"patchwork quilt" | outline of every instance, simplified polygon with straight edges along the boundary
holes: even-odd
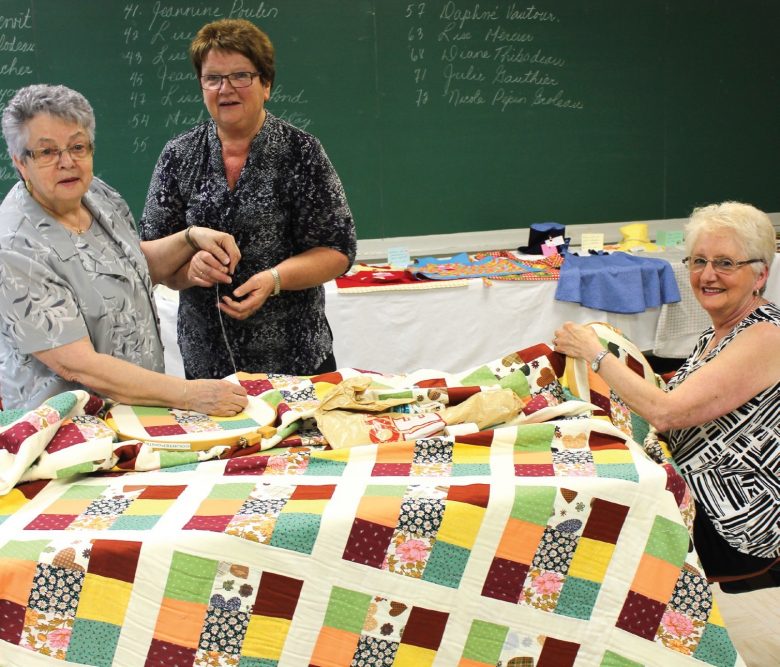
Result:
[[[0,413],[0,474],[16,485],[0,498],[0,664],[17,667],[73,664],[110,666],[432,666],[625,667],[667,665],[744,665],[731,642],[689,536],[693,509],[688,489],[670,461],[651,459],[641,445],[649,430],[585,364],[566,359],[540,344],[454,375],[429,371],[392,375],[349,369],[313,378],[239,374],[234,379],[276,410],[276,436],[249,445],[221,444],[195,453],[155,447],[153,440],[119,441],[104,413],[88,414],[89,397],[62,394],[28,415]],[[365,443],[331,449],[315,423],[322,400],[345,380],[360,376],[371,378],[361,400],[389,410],[352,410],[367,426]],[[480,430],[460,423],[424,435],[403,429],[403,420],[443,411],[475,396],[509,388],[520,400],[516,417]],[[658,382],[640,353],[616,332],[599,324],[598,332],[613,353],[649,382]],[[31,462],[24,452],[34,445],[40,452]]]

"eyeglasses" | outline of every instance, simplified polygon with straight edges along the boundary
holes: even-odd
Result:
[[[58,162],[63,153],[67,152],[74,161],[82,160],[90,156],[93,152],[94,147],[92,143],[77,143],[63,149],[48,147],[33,149],[26,149],[23,154],[30,157],[40,166],[49,166]]]
[[[728,258],[707,259],[699,256],[692,256],[681,259],[691,273],[697,273],[703,271],[707,264],[711,263],[713,269],[716,273],[723,274],[731,274],[743,266],[757,262],[763,262],[763,259],[753,259],[738,261]]]
[[[227,75],[215,74],[204,75],[199,77],[201,88],[205,90],[220,90],[223,80],[227,79],[234,88],[243,88],[251,85],[254,78],[261,75],[257,72],[245,72],[235,72]]]

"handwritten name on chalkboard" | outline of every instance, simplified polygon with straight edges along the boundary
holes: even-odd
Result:
[[[566,94],[568,58],[544,45],[547,37],[536,30],[543,25],[565,31],[567,25],[557,13],[534,7],[448,1],[400,3],[392,39],[405,45],[410,78],[415,86],[407,100],[410,112],[424,113],[442,105],[447,108],[486,106],[503,113],[522,107],[552,107],[574,111],[585,108],[585,100]],[[255,21],[275,39],[274,27],[290,10],[275,2],[240,0],[200,4],[138,0],[134,2],[112,3],[103,18],[113,32],[112,49],[99,55],[113,62],[118,93],[111,102],[123,110],[122,153],[146,159],[147,165],[157,155],[163,141],[208,118],[196,78],[188,57],[188,46],[199,28],[207,22],[224,18],[242,18]],[[36,66],[32,3],[11,14],[0,15],[0,107],[24,84],[47,78],[45,61]],[[281,118],[305,130],[316,130],[307,85],[276,83],[268,106]],[[0,172],[0,181],[15,180],[13,169]]]
[[[6,78],[9,82],[33,74],[32,57],[35,51],[35,45],[32,35],[33,23],[31,9],[28,7],[12,14],[0,14],[0,77]],[[11,97],[16,89],[12,86],[0,86],[0,108],[5,105],[6,100]]]
[[[36,46],[33,36],[33,18],[31,9],[26,7],[10,14],[4,9],[0,9],[0,43],[0,112],[4,108],[7,102],[21,85],[24,85],[26,79],[34,74],[34,61]],[[19,178],[17,171],[8,160],[0,163],[0,193],[4,194]]]
[[[565,22],[558,14],[531,6],[521,7],[513,3],[506,7],[479,3],[460,3],[449,0],[437,9],[433,3],[420,2],[408,4],[402,13],[407,23],[408,58],[412,64],[411,75],[417,88],[412,96],[415,104],[420,107],[430,104],[437,95],[450,107],[483,106],[494,107],[503,113],[518,107],[549,107],[577,111],[586,108],[583,98],[565,93],[567,59],[553,51],[547,51],[544,42],[556,28],[559,34],[567,29]],[[549,67],[556,69],[551,75]]]
[[[196,78],[188,57],[188,48],[198,28],[207,22],[224,18],[271,21],[280,16],[280,7],[262,1],[252,4],[239,0],[233,0],[229,7],[217,4],[201,6],[180,6],[168,5],[158,1],[149,9],[141,3],[124,4],[120,29],[124,50],[121,56],[126,65],[128,81],[128,127],[139,132],[133,139],[132,153],[145,153],[150,147],[150,136],[144,130],[161,125],[174,135],[208,118]],[[289,92],[282,83],[273,88],[270,102],[278,116],[306,130],[313,120],[304,110],[308,103],[304,87]],[[182,29],[183,19],[198,19],[191,29]],[[151,64],[151,81],[149,81],[149,64]]]

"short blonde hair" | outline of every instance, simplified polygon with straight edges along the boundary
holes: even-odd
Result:
[[[273,45],[268,36],[250,21],[243,19],[222,19],[204,25],[197,33],[190,46],[190,58],[199,78],[201,74],[203,61],[211,50],[241,53],[252,62],[265,85],[272,86],[275,78],[275,53]]]
[[[769,270],[774,259],[776,251],[776,233],[771,220],[767,214],[752,205],[733,201],[728,201],[718,204],[714,204],[694,209],[685,228],[686,251],[690,254],[699,237],[703,234],[719,231],[730,232],[741,246],[746,255],[745,259],[761,259]],[[757,274],[762,270],[761,264],[752,264],[753,270]]]

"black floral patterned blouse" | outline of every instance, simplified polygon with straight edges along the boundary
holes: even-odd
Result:
[[[340,180],[318,139],[268,113],[263,126],[251,145],[249,155],[233,191],[228,187],[216,125],[211,119],[170,140],[164,148],[153,173],[140,225],[142,238],[149,240],[169,235],[190,226],[204,226],[233,234],[242,254],[232,285],[238,286],[254,274],[274,266],[289,257],[318,246],[339,250],[353,263],[357,246],[354,223]],[[282,291],[277,298],[270,298],[255,315],[241,322],[222,315],[227,345],[223,337],[217,303],[218,287],[206,288],[194,287],[181,292],[178,319],[178,340],[188,378],[221,378],[233,373],[228,344],[239,371],[296,374],[311,374],[332,352],[332,338],[324,309],[325,294],[323,286],[297,291]]]

